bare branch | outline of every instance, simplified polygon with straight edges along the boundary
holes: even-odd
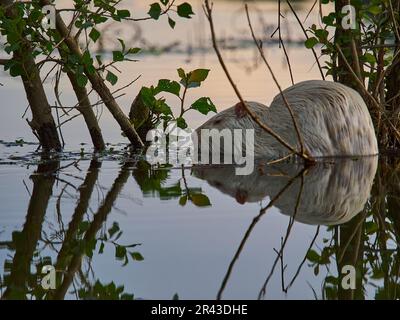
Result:
[[[276,85],[277,86],[281,96],[291,116],[293,123],[297,136],[301,149],[301,154],[305,155],[304,154],[304,145],[302,137],[298,127],[298,125],[294,115],[293,111],[284,95],[280,85],[276,78],[274,73],[266,58],[263,50],[260,43],[257,39],[254,32],[251,22],[249,14],[249,12],[247,4],[245,4],[245,7],[247,19],[251,33],[253,39],[258,49],[260,54],[270,73]]]
[[[257,115],[251,111],[245,102],[240,92],[232,78],[226,65],[222,57],[221,53],[217,44],[217,40],[215,32],[214,24],[212,14],[212,7],[210,4],[209,0],[205,0],[203,8],[207,18],[209,22],[211,32],[212,40],[213,47],[217,55],[219,61],[230,83],[241,103],[243,107],[249,115],[259,126],[273,137],[290,151],[297,155],[303,159],[307,162],[313,162],[314,160],[302,152],[300,152],[295,149],[269,127],[261,121]]]

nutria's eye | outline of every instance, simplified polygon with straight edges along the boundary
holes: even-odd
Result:
[[[222,119],[216,119],[214,122],[214,124],[220,124],[222,121]]]

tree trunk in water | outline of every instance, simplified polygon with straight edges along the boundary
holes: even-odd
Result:
[[[347,29],[343,29],[342,25],[341,12],[342,8],[347,5],[352,4],[356,10],[356,14],[358,14],[358,10],[356,4],[350,3],[353,1],[343,0],[335,0],[335,9],[337,20],[334,41],[340,48],[352,68],[362,81],[363,77],[362,74],[363,68],[359,61],[358,57],[362,55],[360,44],[360,38],[357,32],[360,26],[358,20],[356,23],[357,30]],[[344,84],[360,92],[363,96],[364,94],[360,89],[352,74],[348,69],[344,60],[339,52],[337,54],[337,65],[334,71],[334,80]]]
[[[395,58],[392,62],[390,69],[386,78],[385,84],[387,90],[385,99],[386,103],[386,108],[389,112],[389,115],[395,128],[400,130],[400,120],[399,122],[400,111],[400,58],[398,54],[400,49],[400,40],[397,36],[397,32],[395,32],[395,45],[397,45],[394,51],[393,55]],[[395,149],[400,147],[399,142],[399,138],[394,134],[390,134],[388,138],[388,147]],[[392,4],[394,12],[399,12],[400,8],[400,0],[392,0]],[[400,33],[400,28],[397,29],[398,33]]]
[[[338,285],[338,300],[361,300],[365,299],[363,291],[362,278],[363,280],[363,241],[365,212],[361,212],[350,221],[338,227],[339,231],[339,245],[338,256],[336,257],[338,265],[339,280]],[[349,289],[343,288],[342,284],[343,276],[347,275],[342,273],[342,268],[347,265],[354,267],[356,271],[356,285],[355,289]]]
[[[41,80],[39,71],[32,55],[33,50],[27,39],[22,36],[20,49],[14,52],[14,60],[21,64],[23,72],[21,76],[26,94],[32,113],[32,121],[28,121],[33,131],[38,138],[41,145],[45,151],[53,150],[60,151],[61,145],[55,123],[51,112],[51,108],[48,102]],[[13,5],[14,1],[6,0],[0,0],[0,5],[7,7],[6,13],[9,18],[15,16]]]
[[[29,282],[32,278],[31,271],[31,264],[36,248],[37,244],[41,237],[42,227],[48,204],[52,194],[53,186],[55,182],[55,176],[51,173],[59,167],[59,161],[52,161],[48,163],[40,164],[35,174],[31,176],[33,183],[33,189],[29,204],[26,220],[22,231],[13,236],[13,246],[15,246],[15,252],[12,263],[12,268],[6,284],[7,287],[1,299],[26,299],[26,295],[28,294]]]
[[[123,112],[115,100],[111,92],[100,75],[97,70],[90,72],[86,67],[84,71],[93,88],[100,96],[104,103],[120,126],[122,130],[134,147],[143,147],[144,145],[138,134],[126,115]],[[56,13],[56,26],[57,30],[72,53],[82,58],[82,52],[76,40],[71,36],[71,32],[65,24],[60,14]],[[53,4],[48,0],[41,0],[40,3],[43,6]]]
[[[150,110],[143,102],[141,97],[141,93],[139,93],[132,103],[129,114],[129,119],[136,129],[141,139],[146,142],[146,138],[148,131],[154,129],[154,125],[152,123],[150,115]]]
[[[105,145],[101,131],[96,117],[93,111],[86,88],[78,85],[75,74],[71,72],[67,72],[67,74],[72,86],[78,101],[78,105],[77,109],[83,116],[91,137],[92,142],[94,147],[96,151],[100,151],[105,149]]]

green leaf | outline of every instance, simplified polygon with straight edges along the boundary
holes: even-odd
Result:
[[[314,274],[316,277],[319,273],[319,265],[316,265],[314,269]]]
[[[105,22],[109,19],[106,17],[102,16],[98,14],[93,14],[92,17],[94,23],[96,24],[100,24]]]
[[[186,195],[182,196],[179,200],[179,205],[184,206],[186,205],[188,197],[186,196],[188,195]]]
[[[370,235],[378,231],[379,229],[378,225],[374,222],[373,221],[369,221],[365,223],[365,230],[366,234]]]
[[[119,38],[118,37],[118,41],[119,41],[121,45],[122,51],[125,51],[126,46],[124,40]]]
[[[365,53],[364,56],[365,61],[371,64],[374,64],[376,61],[374,55],[370,53]]]
[[[13,64],[10,68],[10,74],[12,77],[16,77],[22,75],[23,73],[24,72],[22,67],[21,64],[17,63],[18,64]]]
[[[168,92],[173,94],[179,97],[180,87],[180,86],[178,82],[165,79],[160,79],[162,80],[159,80],[156,90],[159,92]]]
[[[113,61],[116,62],[123,61],[124,59],[124,54],[120,51],[113,51]]]
[[[87,66],[92,65],[93,61],[93,59],[92,59],[89,51],[85,51],[82,56],[82,61],[85,66]]]
[[[122,246],[118,245],[115,248],[115,256],[118,260],[122,260],[126,255],[126,248]]]
[[[99,39],[101,35],[99,31],[94,28],[90,31],[89,36],[95,43],[98,39]]]
[[[112,238],[119,230],[120,232],[120,228],[118,223],[116,222],[114,222],[112,226],[108,229],[109,237]]]
[[[143,103],[148,107],[150,108],[154,105],[156,100],[154,96],[153,90],[147,87],[142,87],[140,91],[140,95]]]
[[[126,52],[129,54],[136,54],[140,52],[141,50],[141,48],[131,48]]]
[[[177,71],[179,76],[182,80],[186,79],[186,75],[185,71],[181,68],[177,69]]]
[[[179,116],[176,120],[177,124],[178,127],[182,129],[186,129],[188,126],[184,118],[180,117]]]
[[[180,5],[178,5],[177,10],[178,15],[181,17],[187,18],[191,18],[191,15],[194,15],[194,13],[190,4],[188,3],[184,3]]]
[[[200,98],[192,104],[191,108],[198,111],[203,114],[206,115],[210,112],[217,112],[215,105],[213,103],[210,98],[206,97],[201,97],[203,98]]]
[[[176,22],[172,19],[169,17],[168,18],[168,22],[171,28],[174,29],[174,28],[176,24]]]
[[[152,18],[157,21],[161,14],[161,7],[158,3],[154,3],[150,5],[150,11],[149,9],[148,13],[150,16]]]
[[[131,15],[129,10],[117,10],[117,14],[120,19],[121,17],[121,19],[130,17]]]
[[[138,252],[131,252],[130,254],[133,260],[139,261],[143,261],[144,259],[142,255]]]
[[[118,79],[118,77],[113,73],[109,71],[107,73],[106,80],[113,85],[115,85],[117,83]]]
[[[318,38],[320,42],[322,42],[326,41],[329,34],[330,33],[326,30],[322,29],[317,29],[315,32],[315,34]]]
[[[122,299],[120,300],[132,300],[134,299],[134,295],[132,294],[123,293],[120,298]]]
[[[169,0],[160,0],[160,1],[164,6],[168,4],[169,2]]]
[[[172,111],[170,107],[166,104],[164,99],[158,99],[160,100],[156,100],[156,102],[153,108],[152,108],[155,112],[166,115],[172,115]]]
[[[334,20],[335,22],[336,17],[335,13],[331,12],[328,16],[324,16],[322,19],[322,22],[328,26],[333,26],[334,24]]]
[[[100,55],[96,55],[96,59],[99,66],[103,65],[102,56]]]
[[[205,80],[206,80],[210,71],[209,69],[197,69],[189,73],[190,75],[188,81],[190,83],[200,83]]]
[[[206,195],[202,194],[193,194],[192,196],[191,194],[191,199],[192,203],[199,207],[210,206],[211,204],[209,199]]]
[[[79,73],[76,77],[77,77],[77,82],[80,87],[85,87],[88,81],[88,79],[84,74]]]
[[[305,44],[306,48],[310,49],[314,47],[319,42],[318,39],[314,37],[312,37],[308,38],[305,42]]]
[[[314,262],[318,262],[320,258],[320,257],[317,252],[311,249],[307,252],[307,256],[306,256],[309,261]]]
[[[101,254],[104,252],[104,248],[105,246],[104,242],[101,242],[101,243],[98,253]]]
[[[374,15],[377,15],[381,13],[382,11],[381,7],[378,5],[373,5],[369,7],[368,10],[368,11]]]

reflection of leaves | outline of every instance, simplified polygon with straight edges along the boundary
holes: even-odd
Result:
[[[136,244],[124,245],[117,243],[118,239],[122,236],[122,231],[121,231],[118,223],[114,222],[111,227],[107,230],[109,235],[105,234],[99,239],[94,240],[90,247],[91,251],[87,251],[88,246],[86,243],[86,254],[90,257],[92,257],[95,248],[98,240],[100,242],[100,246],[98,252],[100,254],[104,253],[105,245],[107,242],[115,247],[115,258],[120,261],[123,261],[123,266],[128,265],[129,261],[128,257],[131,256],[133,260],[140,261],[144,260],[139,252],[131,252],[129,249],[133,248],[141,244]]]
[[[182,196],[179,200],[179,205],[184,206],[186,205],[188,197],[186,195]]]
[[[127,252],[126,248],[120,245],[116,245],[115,250],[115,257],[119,260],[121,260],[125,258],[126,256],[126,252]]]
[[[204,194],[201,188],[191,187],[187,186],[186,180],[183,175],[181,179],[170,186],[165,186],[168,180],[170,167],[164,167],[160,169],[154,168],[145,161],[139,161],[135,170],[132,172],[135,179],[142,191],[144,196],[157,196],[162,200],[167,200],[179,198],[179,205],[185,206],[189,200],[195,205],[199,207],[211,206],[209,198]],[[181,181],[183,180],[184,187],[182,186]]]
[[[174,185],[169,187],[164,187],[160,188],[159,193],[160,199],[162,200],[166,200],[179,197],[182,195],[182,189],[179,182]]]
[[[206,195],[202,194],[193,194],[192,196],[191,194],[191,199],[192,203],[199,207],[210,206],[211,204],[209,199]]]
[[[130,254],[133,260],[139,261],[143,261],[144,259],[142,255],[138,252],[131,252]]]
[[[318,262],[320,258],[319,254],[315,251],[311,249],[310,249],[307,254],[307,259],[311,262],[318,263]]]
[[[143,193],[143,195],[148,196],[148,195],[153,196],[159,192],[163,188],[162,186],[166,181],[169,175],[169,171],[160,169],[161,170],[155,170],[145,161],[139,161],[137,165],[136,169],[133,170],[133,176],[140,188]]]
[[[116,222],[114,222],[111,228],[108,229],[109,236],[110,240],[113,236],[115,234],[119,231],[120,231],[119,224]]]

